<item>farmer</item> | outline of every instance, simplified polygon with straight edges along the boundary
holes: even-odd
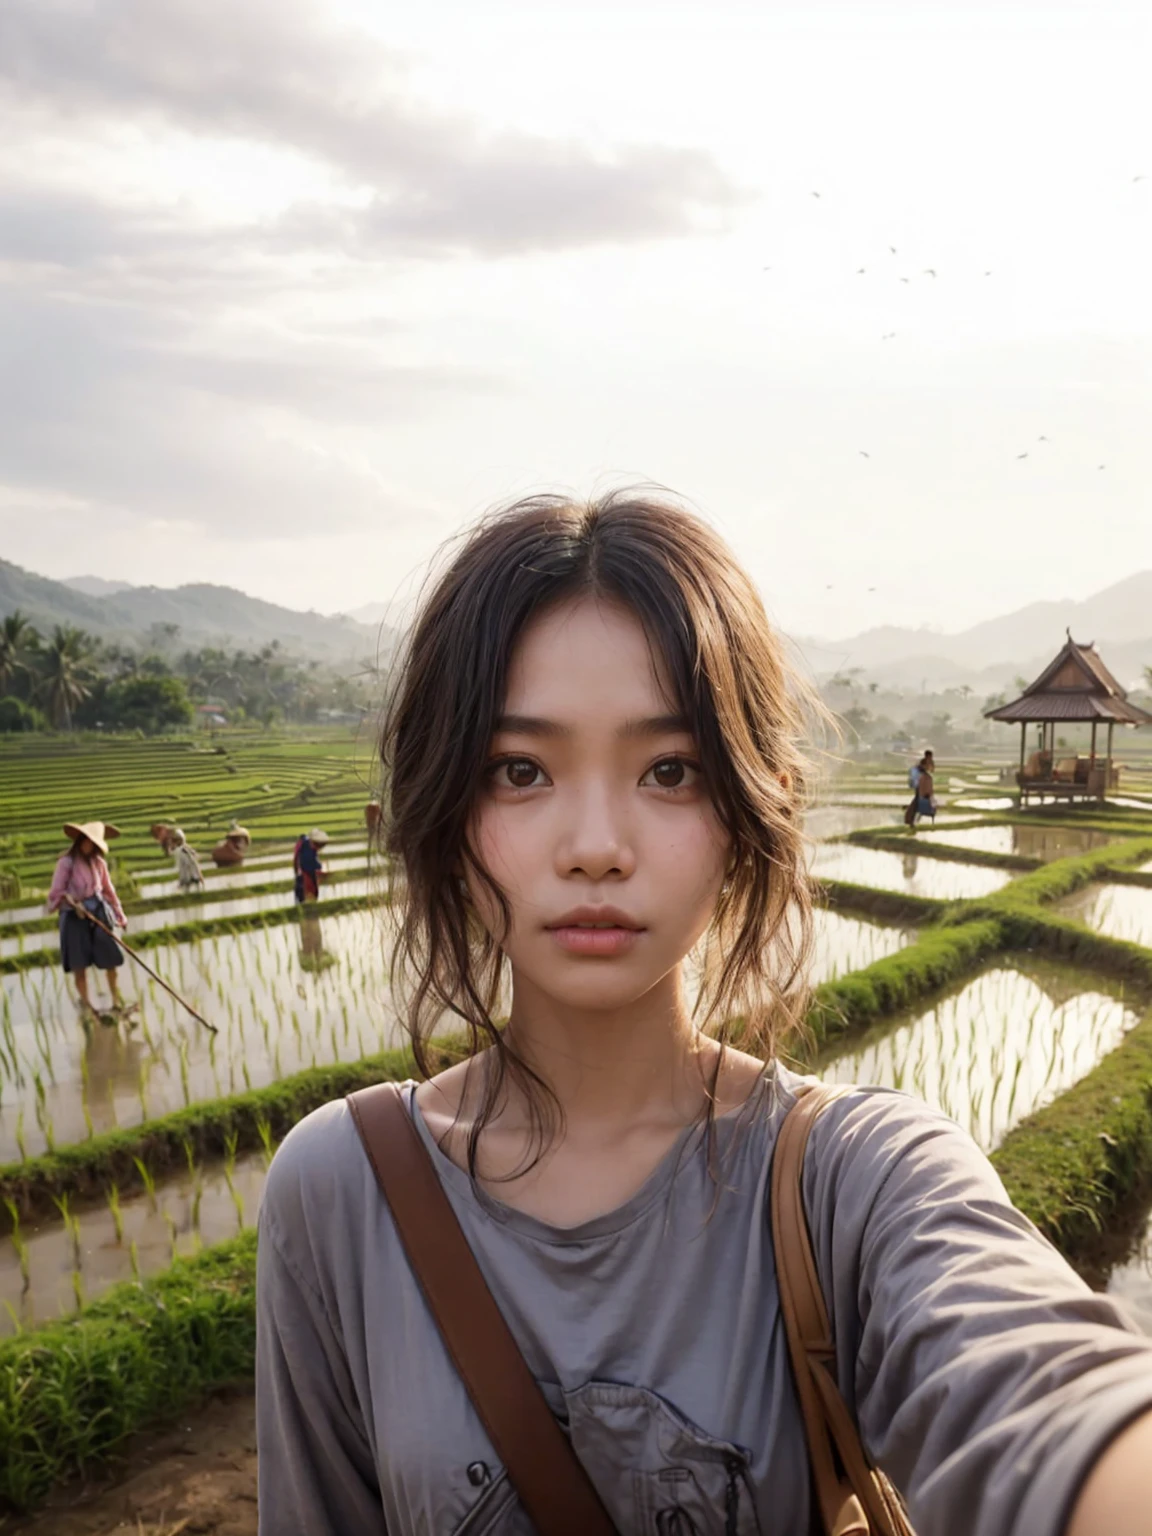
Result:
[[[919,761],[909,769],[908,783],[913,792],[913,798],[905,812],[904,819],[908,827],[913,827],[918,817],[927,815],[935,818],[937,806],[934,790],[934,779],[935,763],[932,749],[926,749]]]
[[[237,822],[233,820],[226,835],[213,849],[212,856],[214,863],[219,867],[230,867],[242,864],[251,840],[250,833]]]
[[[295,902],[300,903],[318,900],[320,879],[324,876],[320,853],[329,840],[326,833],[319,829],[314,829],[298,839],[294,852]]]
[[[91,965],[106,972],[113,1011],[123,1006],[115,970],[123,963],[123,954],[115,939],[87,917],[89,913],[109,930],[114,924],[126,931],[127,923],[105,861],[108,839],[118,836],[120,831],[109,823],[95,821],[83,824],[64,824],[63,831],[72,841],[70,850],[58,859],[47,899],[47,910],[60,913],[60,950],[64,972],[73,974],[82,1007],[93,1014],[97,1012],[90,998],[87,972]]]
[[[186,837],[182,829],[173,827],[172,846],[175,856],[178,886],[182,892],[204,886],[204,878],[196,854],[187,843]]]

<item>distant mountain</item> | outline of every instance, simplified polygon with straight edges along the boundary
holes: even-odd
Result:
[[[115,580],[108,580],[91,575],[64,579],[63,584],[89,597],[104,597],[132,589],[132,583]]]
[[[801,639],[796,644],[817,677],[853,667],[863,668],[870,678],[900,686],[943,685],[1000,686],[1019,673],[1031,679],[1056,654],[1069,628],[1078,641],[1095,641],[1110,669],[1126,687],[1140,679],[1145,666],[1152,665],[1152,570],[1131,576],[1082,601],[1038,602],[949,636],[933,630],[883,626],[843,640]]]
[[[372,603],[350,611],[345,616],[359,623],[375,627],[384,622],[388,617],[391,611],[391,605],[383,603]]]
[[[377,653],[378,629],[343,616],[328,617],[315,612],[299,612],[249,596],[236,589],[209,584],[193,584],[170,589],[116,585],[117,591],[95,596],[76,589],[75,583],[49,580],[0,559],[0,617],[19,607],[43,631],[57,624],[75,625],[103,638],[140,641],[157,625],[177,625],[174,645],[194,647],[209,644],[248,648],[278,640],[290,653],[320,660],[360,659]]]

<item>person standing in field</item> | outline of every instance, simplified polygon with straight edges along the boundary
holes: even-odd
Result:
[[[256,1400],[260,1536],[523,1536],[580,1530],[532,1447],[553,1447],[592,1536],[767,1536],[862,1528],[826,1439],[820,1462],[806,1428],[822,1402],[899,1490],[921,1536],[1152,1536],[1152,1344],[1113,1297],[1095,1294],[1012,1203],[988,1158],[953,1120],[909,1093],[859,1084],[830,1099],[785,1063],[808,1012],[815,897],[804,834],[811,699],[750,580],[715,530],[663,495],[621,491],[590,502],[536,496],[487,519],[461,541],[411,627],[383,735],[387,846],[397,872],[395,977],[421,1080],[375,1086],[317,1109],[291,1129],[274,1157],[261,1200],[257,1276]],[[492,1294],[471,1327],[491,1363],[505,1322],[517,1373],[462,1375],[435,1319],[464,1289],[469,1247]],[[792,1370],[778,1267],[797,1224],[806,1227],[828,1328],[812,1326],[804,1376]],[[361,1133],[370,1104],[388,1104],[400,1157],[385,1160],[403,1215],[382,1194]],[[803,1153],[788,1139],[794,1216],[778,1245],[771,1169],[788,1126],[810,1132]],[[435,1237],[439,1286],[424,1290],[405,1241],[421,1229]],[[463,1058],[444,1069],[434,1046],[450,1014]],[[526,1513],[552,1502],[550,1526]]]
[[[97,821],[81,824],[64,824],[63,832],[72,839],[71,848],[57,861],[46,903],[48,911],[60,913],[59,934],[62,969],[73,976],[82,1007],[90,1013],[97,1013],[89,993],[88,970],[93,967],[105,972],[113,1010],[123,1006],[116,971],[124,962],[123,952],[113,937],[88,919],[89,913],[110,929],[115,925],[127,931],[127,921],[106,864],[107,840],[119,836],[119,829],[108,823]]]
[[[188,844],[184,832],[179,828],[174,828],[171,839],[176,865],[178,887],[181,892],[186,892],[198,887],[204,887],[204,877],[196,854]]]
[[[327,833],[319,829],[314,829],[298,838],[294,852],[295,898],[296,903],[314,902],[318,900],[320,882],[323,877],[323,866],[321,860],[321,851],[328,841]]]
[[[932,749],[926,749],[919,761],[908,770],[908,783],[913,792],[913,798],[906,810],[904,819],[907,826],[914,827],[917,818],[926,815],[935,817],[937,804],[934,794],[934,755]]]

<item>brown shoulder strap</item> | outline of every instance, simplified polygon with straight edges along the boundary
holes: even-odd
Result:
[[[913,1536],[894,1491],[869,1463],[856,1427],[835,1383],[835,1342],[812,1249],[804,1207],[802,1181],[804,1154],[815,1119],[847,1088],[820,1084],[803,1090],[781,1125],[773,1158],[771,1198],[773,1240],[780,1301],[795,1383],[802,1411],[819,1512],[827,1536]]]
[[[397,1085],[386,1082],[349,1094],[348,1105],[416,1276],[454,1364],[533,1525],[542,1536],[615,1536],[614,1528],[588,1476],[540,1390],[483,1277]]]

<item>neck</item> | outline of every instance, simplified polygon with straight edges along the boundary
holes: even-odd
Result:
[[[523,978],[513,976],[513,1003],[505,1038],[554,1093],[568,1125],[605,1125],[669,1118],[679,1124],[702,1110],[716,1061],[717,1045],[699,1034],[691,1020],[680,969],[676,968],[645,996],[616,1010],[580,1010],[559,1005]]]

